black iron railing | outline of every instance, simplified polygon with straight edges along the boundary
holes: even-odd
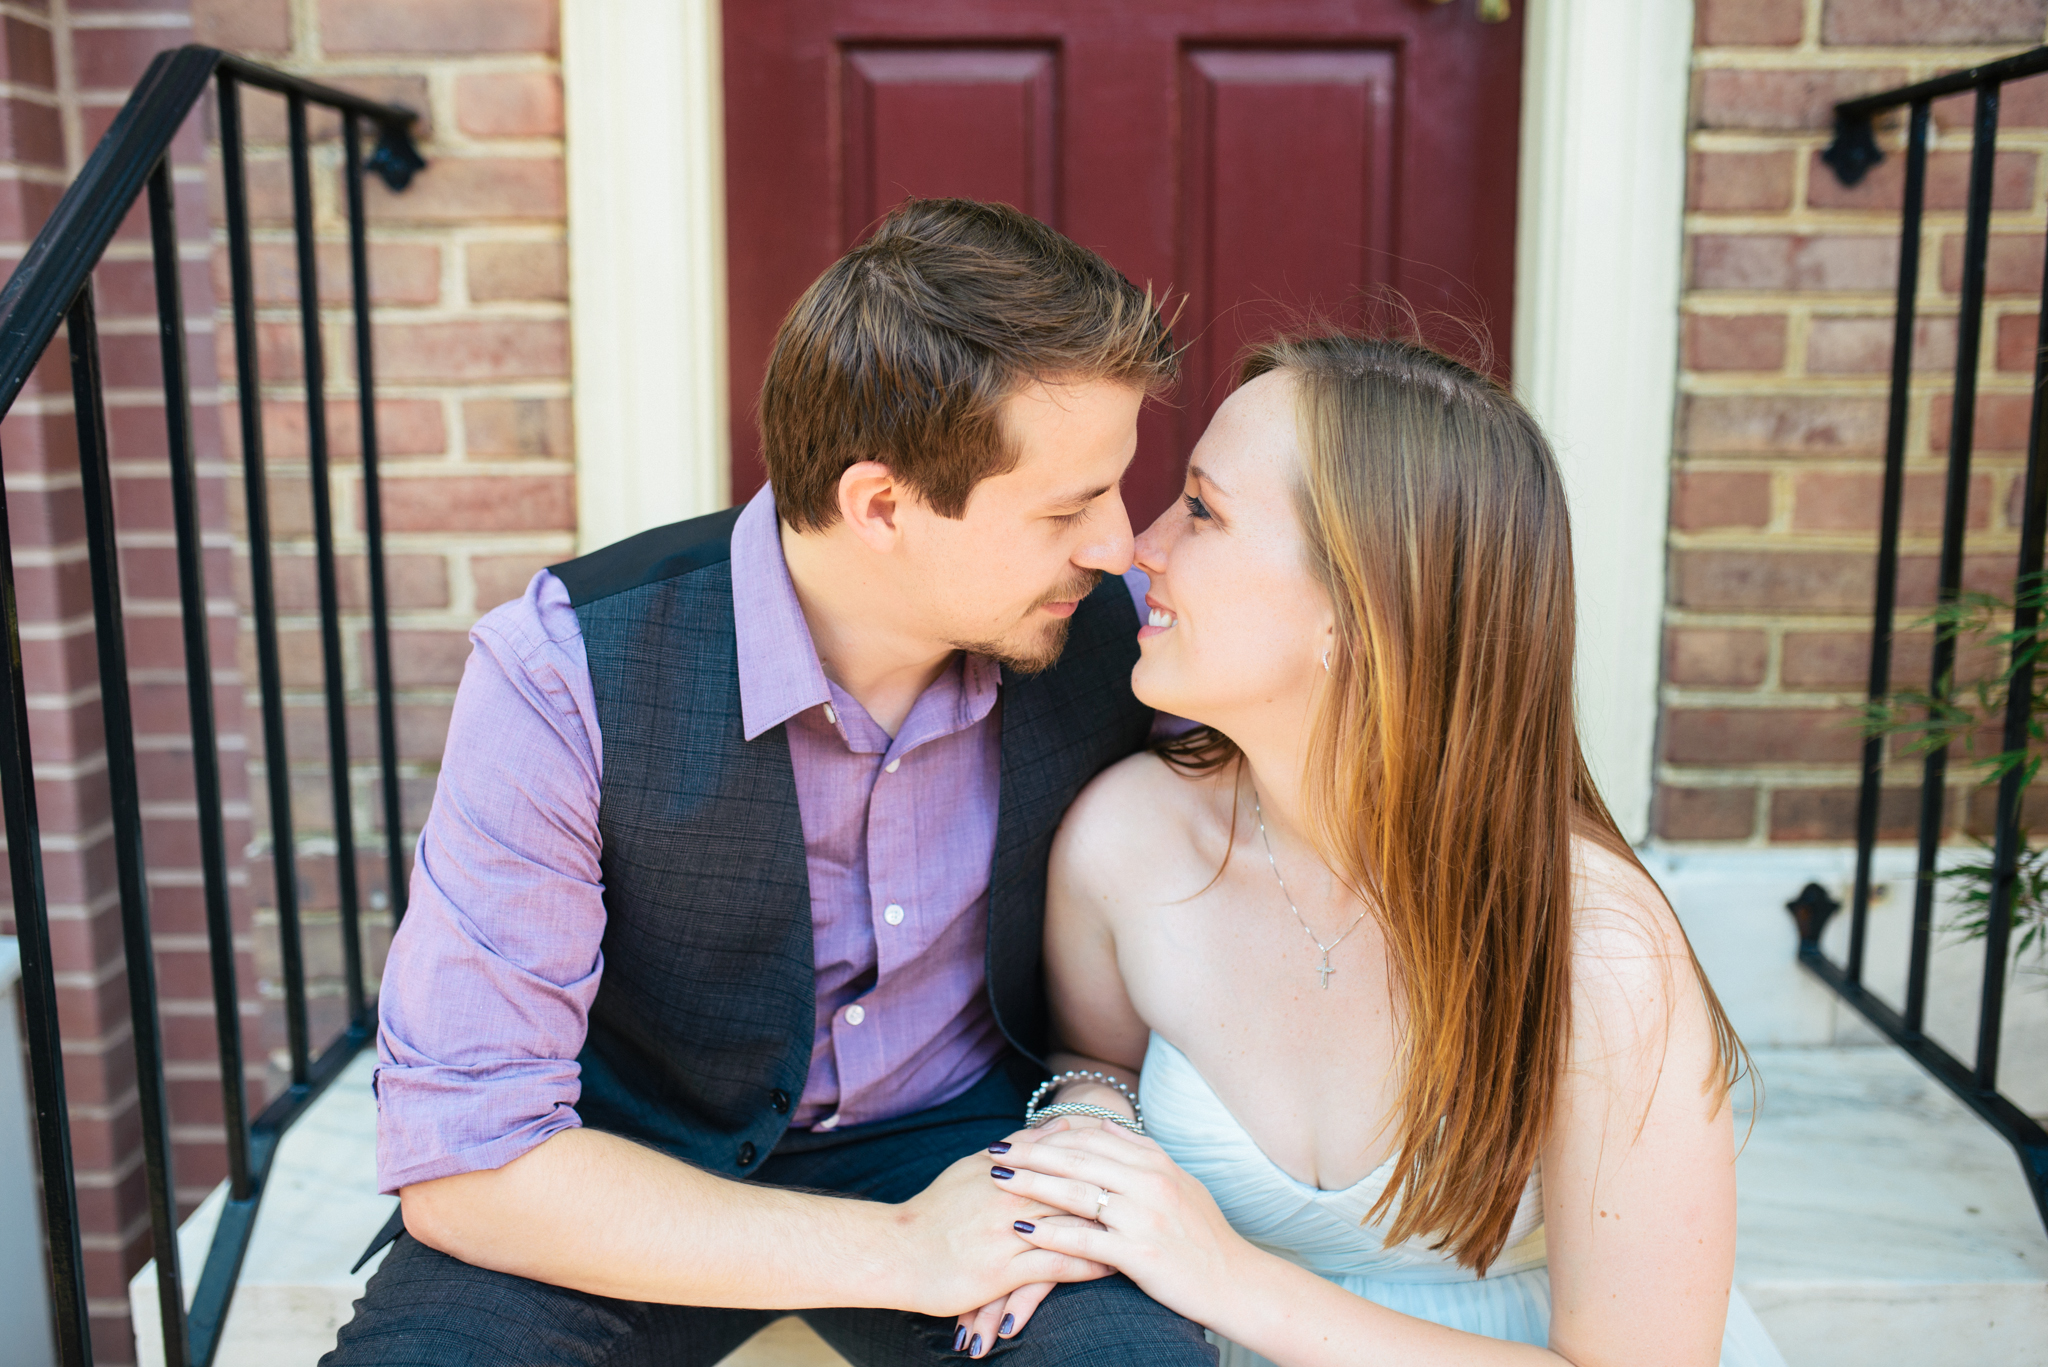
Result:
[[[1836,139],[1822,156],[1844,183],[1852,185],[1883,158],[1872,127],[1878,115],[1907,109],[1903,210],[1868,693],[1874,704],[1888,698],[1899,564],[1899,543],[1932,101],[1972,93],[1975,104],[1958,304],[1956,352],[1937,584],[1938,601],[1954,604],[1961,589],[1986,291],[1986,275],[2001,90],[2007,82],[2048,72],[2048,46],[2004,60],[1836,106]],[[1967,1064],[1926,1034],[1925,1021],[1936,895],[1936,864],[1943,827],[1949,756],[1947,746],[1932,746],[1923,759],[1917,826],[1917,861],[1904,1006],[1897,1009],[1864,986],[1864,969],[1885,741],[1875,734],[1865,741],[1857,825],[1857,856],[1846,962],[1837,964],[1820,950],[1820,930],[1837,905],[1815,884],[1790,906],[1799,923],[1801,962],[2013,1144],[2044,1221],[2048,1223],[2048,1131],[1999,1091],[1998,1076],[2011,930],[2025,836],[2021,822],[2022,768],[2008,766],[1998,786],[1992,846],[1992,872],[1974,1063]],[[2043,289],[2024,480],[2022,525],[2013,583],[2024,586],[2038,582],[2048,524],[2048,288]],[[2015,658],[2002,711],[2002,751],[2027,751],[2034,678],[2031,655]],[[1929,690],[1936,699],[1949,697],[1957,652],[1957,628],[1944,621],[1933,636]],[[2014,638],[2032,635],[2037,626],[2036,594],[2015,592]]]
[[[137,1081],[138,1103],[166,1364],[201,1367],[212,1361],[279,1137],[373,1034],[363,984],[306,107],[338,110],[344,154],[371,619],[387,864],[394,915],[405,905],[395,723],[377,485],[377,444],[365,224],[365,172],[401,190],[422,165],[408,132],[415,115],[195,45],[159,54],[0,294],[0,415],[9,410],[61,324],[67,329]],[[195,787],[229,1170],[227,1199],[188,1314],[175,1230],[170,1118],[157,1002],[105,409],[90,275],[129,210],[147,195],[159,331]],[[217,93],[249,555],[290,1066],[290,1084],[252,1119],[247,1110],[169,144],[211,83]],[[273,591],[248,193],[239,92],[245,85],[281,94],[287,106],[334,828],[349,1019],[341,1033],[317,1051],[309,1039],[285,726],[285,695]],[[21,962],[59,1359],[66,1367],[92,1362],[47,907],[30,752],[12,549],[0,500],[0,619],[5,619],[5,705],[0,705],[0,781]]]

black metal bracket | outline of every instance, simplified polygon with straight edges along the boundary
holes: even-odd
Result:
[[[1837,114],[1834,140],[1821,154],[1822,160],[1828,164],[1842,185],[1852,187],[1860,183],[1868,172],[1884,160],[1885,155],[1875,139],[1873,122],[1870,115]]]
[[[1808,882],[1796,898],[1786,904],[1786,909],[1795,919],[1802,951],[1816,949],[1828,920],[1841,909],[1841,903],[1829,895],[1819,883]]]
[[[377,144],[364,163],[366,169],[376,173],[393,192],[402,192],[408,187],[416,173],[426,167],[426,162],[414,143],[409,127],[380,121]]]

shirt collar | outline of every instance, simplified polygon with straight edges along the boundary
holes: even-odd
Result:
[[[764,485],[751,499],[735,523],[731,539],[731,560],[738,670],[744,738],[749,741],[809,708],[829,703],[831,694],[783,555],[779,523],[770,486]]]

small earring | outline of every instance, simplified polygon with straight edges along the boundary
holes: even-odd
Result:
[[[1325,670],[1326,674],[1331,672],[1330,657],[1330,651],[1326,649],[1322,655],[1322,663]]]

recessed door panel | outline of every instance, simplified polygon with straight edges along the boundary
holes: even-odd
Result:
[[[961,47],[854,47],[843,52],[843,140],[839,174],[845,190],[843,233],[847,245],[857,242],[888,209],[910,196],[957,196],[1008,203],[1055,224],[1057,55],[1051,50]]]
[[[1396,185],[1393,170],[1396,56],[1389,50],[1198,48],[1188,51],[1182,84],[1182,268],[1191,317],[1205,325],[1191,340],[1181,445],[1189,448],[1228,389],[1236,358],[1247,344],[1282,330],[1361,321],[1363,297],[1390,282]]]

